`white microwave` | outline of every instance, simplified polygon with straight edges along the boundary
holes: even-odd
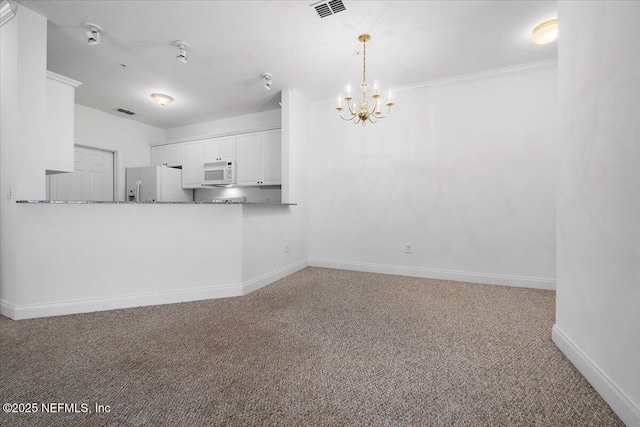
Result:
[[[235,170],[234,171],[235,162],[232,160],[226,160],[224,161],[218,161],[205,163],[203,168],[204,174],[204,178],[203,185],[232,185],[236,183]]]

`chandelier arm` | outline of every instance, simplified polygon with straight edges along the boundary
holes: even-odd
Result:
[[[344,120],[347,121],[353,121],[355,117],[356,116],[353,116],[349,118],[347,118],[343,117],[341,113],[339,113],[339,117]]]
[[[347,106],[350,113],[351,114],[356,117],[357,107],[356,110],[352,110],[352,109],[351,105],[349,101],[347,101]],[[354,107],[356,105],[355,101],[354,103]]]
[[[387,110],[386,114],[382,115],[381,113],[373,113],[372,115],[376,117],[378,119],[384,118],[388,116],[390,114],[391,106],[388,106],[388,110]]]

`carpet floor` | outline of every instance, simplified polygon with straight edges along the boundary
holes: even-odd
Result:
[[[182,426],[223,425],[377,425],[410,426],[423,425],[623,426],[622,422],[553,344],[550,337],[554,320],[555,292],[316,268],[307,268],[265,288],[242,297],[18,321],[0,317],[0,403],[37,403],[38,413],[0,413],[0,426],[39,425],[159,425]],[[96,412],[96,404],[103,405],[103,412]]]

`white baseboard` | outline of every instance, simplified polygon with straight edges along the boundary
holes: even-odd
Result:
[[[447,280],[508,286],[534,288],[538,289],[555,290],[555,279],[504,275],[459,271],[444,270],[416,267],[378,264],[320,259],[308,259],[308,266],[378,273]]]
[[[308,266],[307,260],[303,260],[248,281],[240,285],[227,285],[163,292],[150,293],[113,297],[80,300],[66,301],[47,304],[38,304],[22,306],[15,306],[0,300],[0,314],[14,320],[18,320],[110,310],[153,305],[167,304],[202,300],[238,296],[250,293],[289,275],[303,269]]]
[[[634,403],[601,368],[556,325],[552,327],[552,340],[557,346],[607,403],[624,423],[629,427],[640,427],[640,408],[637,403]]]
[[[299,262],[289,265],[259,277],[243,282],[243,295],[250,293],[274,282],[307,267],[308,266],[307,259]]]
[[[159,292],[112,297],[67,301],[45,304],[40,304],[21,306],[14,306],[0,301],[0,314],[15,320],[19,320],[100,311],[164,304],[185,302],[242,295],[242,285],[225,285],[174,291]]]
[[[0,315],[13,319],[15,318],[15,307],[11,304],[7,303],[4,301],[0,300]]]

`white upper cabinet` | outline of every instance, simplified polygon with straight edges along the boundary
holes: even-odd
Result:
[[[184,144],[168,144],[170,145],[157,146],[151,147],[152,165],[161,165],[165,164],[172,167],[179,166],[183,166],[183,148]]]
[[[182,166],[183,162],[183,144],[173,144],[165,146],[165,160],[168,166]]]
[[[222,160],[231,160],[235,159],[236,143],[236,136],[228,136],[224,137],[213,138],[205,140],[204,150],[205,156],[205,162],[210,162]]]
[[[262,133],[262,183],[266,185],[280,185],[282,182],[282,153],[281,149],[282,145],[281,138],[281,130],[273,130]]]
[[[182,172],[182,188],[201,188],[204,178],[203,166],[204,164],[204,140],[181,144],[183,157]]]
[[[271,185],[282,185],[281,138],[281,130],[273,130],[236,136],[236,155],[237,185],[242,186]]]
[[[259,185],[260,172],[259,174],[261,155],[260,157],[261,138],[260,133],[254,133],[236,136],[236,169],[237,185]]]
[[[74,172],[74,104],[75,87],[79,86],[81,83],[49,71],[47,71],[46,93],[47,119],[47,134],[45,144],[45,169],[47,173]]]
[[[151,147],[151,164],[154,165],[161,165],[165,163],[165,150],[164,146],[153,146],[155,147]]]

